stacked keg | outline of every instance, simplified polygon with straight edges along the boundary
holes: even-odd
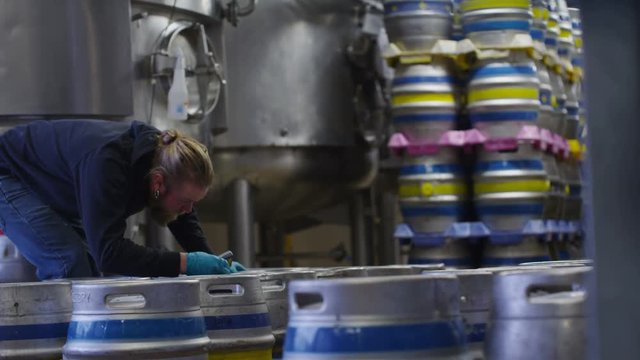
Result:
[[[462,220],[465,210],[465,195],[464,174],[459,157],[459,151],[456,147],[443,143],[442,139],[448,133],[458,129],[458,90],[454,62],[449,58],[441,56],[428,56],[429,60],[418,63],[400,64],[396,67],[392,87],[392,116],[396,136],[401,137],[405,148],[399,175],[399,188],[400,206],[404,221],[411,228],[412,242],[409,260],[412,264],[444,263],[448,266],[469,267],[469,248],[466,241],[443,235],[452,224]],[[385,23],[390,42],[407,53],[428,54],[437,41],[451,39],[454,5],[451,1],[385,1]],[[459,10],[459,1],[454,7]]]
[[[61,359],[63,346],[67,338],[67,331],[72,312],[70,283],[66,282],[42,283],[10,283],[0,284],[0,359]]]
[[[460,316],[458,280],[454,275],[429,275],[309,280],[292,282],[289,296],[290,306],[290,319],[287,330],[284,359],[384,359],[398,358],[407,359],[460,359],[464,354],[465,336]]]

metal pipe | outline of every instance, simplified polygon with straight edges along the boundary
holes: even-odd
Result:
[[[366,229],[365,228],[363,194],[359,192],[352,196],[349,208],[351,230],[352,262],[354,266],[360,266],[367,265]]]
[[[235,255],[236,260],[248,267],[255,267],[255,240],[254,223],[253,192],[251,186],[247,180],[243,179],[237,179],[230,185],[231,195],[232,195],[229,216],[227,220],[228,226],[228,233],[230,244],[230,248]]]

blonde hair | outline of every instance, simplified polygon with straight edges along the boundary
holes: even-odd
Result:
[[[158,145],[155,154],[152,169],[149,173],[160,172],[167,176],[165,180],[169,186],[186,181],[192,181],[199,186],[210,187],[213,181],[214,175],[213,167],[206,147],[196,140],[176,130],[164,130],[158,137]]]

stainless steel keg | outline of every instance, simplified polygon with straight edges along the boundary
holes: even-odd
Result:
[[[460,317],[458,279],[452,275],[436,274],[389,277],[292,281],[290,295],[290,320],[287,331],[284,359],[460,359],[464,352],[464,331]]]
[[[409,264],[415,265],[436,264],[441,263],[448,268],[469,268],[473,266],[471,248],[469,244],[469,239],[464,238],[460,239],[452,238],[442,238],[441,242],[434,241],[429,243],[423,242],[419,242],[414,239],[409,255]]]
[[[37,283],[29,282],[0,284],[0,359],[60,359],[62,355],[62,348],[67,337],[67,331],[71,315],[71,283],[61,281],[53,283]]]
[[[530,35],[531,24],[533,17],[530,5],[529,0],[517,0],[496,2],[480,0],[464,0],[461,5],[463,30],[465,37],[469,39],[479,48],[484,48],[507,47],[512,44],[518,35]]]
[[[211,341],[208,349],[210,358],[220,359],[232,358],[250,360],[270,360],[272,356],[272,348],[275,341],[272,331],[269,313],[258,275],[240,275],[197,276],[200,283],[200,302],[208,335]]]
[[[166,359],[207,359],[207,347],[210,343],[200,305],[200,284],[198,280],[176,279],[159,279],[157,280],[91,280],[74,282],[72,286],[72,295],[73,309],[67,340],[63,354],[65,359]]]
[[[546,359],[587,359],[587,344],[586,278],[592,270],[589,266],[581,268],[559,268],[535,271],[510,271],[499,273],[494,276],[492,317],[487,336],[485,350],[488,358],[498,360],[506,359],[511,360]]]
[[[386,30],[389,37],[389,41],[397,46],[400,50],[411,51],[423,51],[431,49],[438,40],[447,39],[451,38],[452,28],[453,12],[451,0],[384,0],[384,6],[385,12],[384,21]]]
[[[520,238],[514,237],[516,239],[504,243],[490,242],[486,244],[483,253],[482,266],[492,267],[509,266],[513,266],[525,262],[542,262],[551,260],[549,253],[548,245],[540,236],[522,236],[521,234]]]

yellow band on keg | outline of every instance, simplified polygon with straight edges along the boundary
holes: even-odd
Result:
[[[405,105],[414,103],[429,102],[441,102],[454,103],[454,95],[451,93],[427,93],[425,94],[416,94],[396,95],[392,97],[392,105],[395,106]]]
[[[548,192],[552,186],[548,180],[519,180],[517,181],[491,182],[476,182],[474,185],[474,190],[476,194],[500,193],[503,192]]]
[[[575,47],[579,49],[583,47],[583,41],[582,37],[574,37],[574,43]]]
[[[423,183],[418,183],[402,185],[399,188],[399,195],[401,198],[414,197],[425,197],[441,195],[463,195],[465,191],[464,185],[460,183],[441,183],[421,182]]]
[[[557,20],[550,18],[549,19],[547,23],[547,27],[550,29],[552,29],[558,27],[559,25]]]
[[[272,360],[272,352],[271,347],[267,349],[253,350],[248,351],[226,352],[217,352],[208,354],[208,359],[211,360]]]
[[[533,17],[536,19],[542,19],[546,21],[549,19],[549,10],[543,7],[535,7],[532,9],[533,13]]]
[[[463,1],[461,5],[461,11],[466,12],[477,10],[497,8],[518,8],[529,9],[530,4],[529,0],[470,0],[466,1]]]
[[[488,88],[490,89],[469,90],[468,102],[472,103],[485,100],[512,99],[528,99],[535,100],[539,99],[539,90],[534,88]]]
[[[570,38],[572,36],[572,32],[571,29],[566,29],[562,28],[560,31],[560,35],[559,33],[560,38]]]

